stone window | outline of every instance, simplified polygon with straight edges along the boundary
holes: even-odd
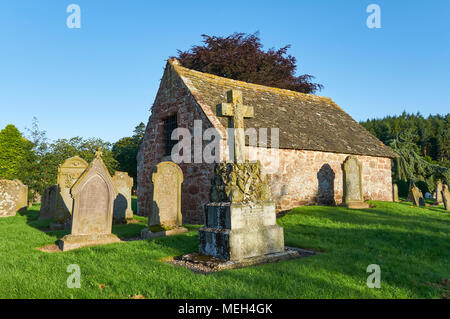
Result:
[[[164,120],[163,127],[164,125],[164,134],[165,152],[165,156],[170,156],[171,154],[172,148],[176,145],[178,141],[176,140],[172,140],[171,137],[173,130],[177,128],[177,116],[176,114],[172,116],[171,116]]]

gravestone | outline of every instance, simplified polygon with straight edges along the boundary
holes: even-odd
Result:
[[[420,190],[417,186],[413,185],[410,191],[410,193],[412,200],[414,206],[425,206],[425,202],[421,191]]]
[[[71,189],[88,166],[88,163],[83,159],[77,156],[68,159],[58,167],[57,183],[59,188],[59,194],[56,207],[55,218],[56,223],[50,227],[56,229],[64,228],[68,229],[70,226],[71,216],[73,208],[73,199],[70,193]]]
[[[125,222],[129,220],[133,219],[133,215],[131,197],[131,193],[133,185],[133,178],[129,177],[128,173],[116,171],[112,179],[117,189],[118,194],[114,202],[114,209],[113,218],[114,222],[121,223]]]
[[[40,220],[45,219],[51,219],[55,218],[57,199],[59,195],[59,190],[58,185],[53,185],[45,189],[43,196],[41,198],[41,205],[40,209],[39,218]]]
[[[183,173],[180,167],[176,164],[172,162],[161,162],[156,166],[152,175],[152,204],[148,224],[148,228],[144,229],[141,234],[142,238],[150,238],[159,236],[170,235],[187,231],[187,229],[182,227],[181,200],[181,185],[183,181]]]
[[[23,212],[27,210],[28,194],[28,187],[24,185],[21,181],[17,180],[0,180],[0,217],[4,217],[15,216],[17,212]]]
[[[395,183],[394,183],[392,188],[393,192],[393,202],[397,202],[399,201],[398,196],[398,185]]]
[[[269,177],[263,173],[260,161],[252,162],[246,161],[244,155],[244,117],[253,117],[253,108],[243,104],[241,91],[232,90],[227,92],[227,102],[217,105],[218,116],[224,116],[231,117],[230,128],[235,130],[233,143],[229,145],[234,148],[234,155],[233,162],[216,163],[210,196],[211,202],[204,207],[204,218],[205,226],[199,230],[199,254],[217,258],[223,260],[241,262],[245,260],[254,260],[263,256],[268,260],[278,254],[285,254],[283,228],[276,223],[275,205],[272,199]]]
[[[349,208],[369,208],[368,204],[364,202],[363,192],[362,187],[362,166],[356,156],[350,155],[345,160],[343,165],[343,169],[344,183],[343,182],[344,192],[343,205]]]
[[[440,180],[438,180],[436,186],[436,205],[442,205],[443,203],[443,199],[442,194],[443,188],[442,181]]]
[[[117,195],[117,191],[110,175],[101,157],[102,154],[100,150],[96,152],[96,158],[92,161],[82,175],[71,189],[71,193],[73,200],[73,210],[70,235],[64,236],[59,243],[60,249],[64,251],[80,248],[80,247],[111,243],[120,241],[120,239],[111,233],[112,225],[114,200]]]
[[[42,204],[42,196],[36,191],[32,190],[31,193],[32,197],[30,201],[29,200],[29,205],[40,204]]]
[[[20,180],[15,180],[18,186],[19,192],[18,200],[17,204],[16,211],[21,212],[26,211],[28,206],[28,186],[24,185]]]
[[[443,200],[444,205],[444,209],[448,211],[449,209],[450,211],[450,194],[449,190],[448,185],[444,185],[443,188],[442,192],[441,192]]]
[[[415,183],[413,179],[410,179],[409,184],[408,193],[408,197],[407,195],[406,201],[413,201],[412,193],[411,191],[412,189],[415,185]]]

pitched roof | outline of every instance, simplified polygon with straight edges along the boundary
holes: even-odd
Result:
[[[268,137],[270,146],[270,128],[279,128],[279,148],[284,149],[310,150],[394,158],[399,156],[358,123],[329,98],[287,90],[270,87],[234,80],[200,72],[182,67],[176,59],[169,59],[169,63],[191,91],[199,104],[200,103],[215,126],[218,120],[223,127],[228,127],[228,119],[223,117],[216,117],[216,105],[226,101],[226,92],[233,89],[242,91],[243,104],[254,107],[254,118],[245,119],[245,128],[269,128]]]

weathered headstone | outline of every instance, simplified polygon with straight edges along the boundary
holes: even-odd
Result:
[[[395,182],[392,187],[393,195],[393,202],[397,202],[399,201],[398,196],[398,186]]]
[[[71,189],[71,194],[73,198],[73,210],[71,228],[71,234],[65,236],[60,240],[59,245],[61,250],[69,250],[87,246],[111,243],[120,241],[120,239],[111,233],[112,225],[114,200],[117,195],[117,191],[110,175],[101,157],[101,150],[96,153],[96,157]]]
[[[20,180],[15,180],[16,184],[17,183],[19,190],[19,195],[17,204],[16,211],[21,212],[26,211],[28,206],[28,186],[24,185]]]
[[[443,188],[442,181],[440,180],[438,180],[436,186],[436,205],[442,205],[443,203],[443,198],[442,194]]]
[[[133,185],[133,178],[129,177],[128,173],[116,171],[112,179],[118,191],[118,194],[114,202],[114,211],[113,216],[114,222],[121,223],[125,222],[133,218],[133,213],[131,205],[131,193]]]
[[[415,206],[425,206],[425,202],[421,190],[416,186],[414,184],[410,191],[414,207]]]
[[[77,156],[68,159],[58,167],[57,183],[59,188],[59,194],[56,207],[55,218],[56,223],[52,225],[52,228],[58,229],[59,228],[70,228],[70,224],[73,207],[73,199],[70,193],[72,187],[87,168],[88,164],[85,160]]]
[[[412,189],[415,185],[415,183],[413,179],[410,179],[409,184],[408,193],[408,197],[407,195],[406,201],[413,201],[412,193],[411,191]]]
[[[367,208],[370,206],[364,202],[363,192],[362,185],[362,165],[358,160],[356,156],[350,155],[345,160],[343,165],[344,179],[344,194],[343,203],[345,207],[352,208]]]
[[[32,190],[31,193],[31,200],[29,201],[29,205],[40,204],[42,203],[42,196],[36,191]]]
[[[28,187],[24,185],[21,181],[17,180],[0,180],[0,217],[4,217],[15,216],[17,212],[21,212],[26,211],[27,207],[28,197]]]
[[[205,206],[205,226],[199,230],[199,250],[200,254],[206,255],[229,261],[235,261],[250,260],[264,256],[269,260],[271,255],[285,254],[283,228],[276,223],[275,205],[272,200],[272,194],[270,188],[269,177],[262,172],[261,162],[250,162],[244,160],[244,144],[239,130],[243,130],[244,126],[244,117],[253,117],[253,109],[242,104],[242,92],[233,90],[226,93],[228,101],[218,106],[218,116],[233,116],[231,123],[232,129],[239,129],[234,135],[234,155],[233,162],[221,163],[216,164],[211,191],[211,202]]]
[[[444,209],[448,211],[449,209],[450,211],[450,194],[449,190],[448,185],[444,185],[443,188],[442,192],[441,192],[443,200],[444,205]]]
[[[58,185],[52,185],[47,188],[44,192],[43,196],[41,198],[41,205],[40,210],[39,219],[51,219],[55,218],[57,199],[59,195],[59,190]]]
[[[170,235],[187,231],[187,229],[181,227],[182,223],[181,204],[181,185],[183,181],[183,174],[181,168],[176,164],[172,162],[161,162],[156,167],[152,175],[153,192],[152,193],[152,207],[149,218],[148,228],[144,229],[141,234],[143,238],[148,238],[167,235]]]

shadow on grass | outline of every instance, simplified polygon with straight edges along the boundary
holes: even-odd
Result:
[[[26,211],[17,213],[20,216],[26,217],[26,224],[53,237],[56,237],[56,241],[71,232],[68,230],[50,230],[50,224],[56,221],[53,219],[39,220],[39,205],[34,205]],[[116,235],[120,238],[124,238],[125,239],[130,238],[139,237],[141,232],[147,225],[147,218],[140,216],[136,216],[134,219],[138,222],[130,224],[114,224],[112,227],[112,233]]]
[[[349,209],[341,207],[313,206],[313,209],[306,210],[301,208],[297,208],[290,211],[286,216],[298,215],[314,217],[318,217],[318,214],[323,214],[331,221],[338,223],[349,223],[360,226],[379,225],[410,229],[422,228],[434,232],[439,232],[444,230],[440,223],[445,222],[441,217],[447,218],[449,214],[438,206],[436,207],[417,207],[409,205],[408,202],[401,203],[397,203],[398,207],[404,210],[395,209],[398,214],[394,214],[390,211],[391,207],[386,207],[380,202],[374,202],[375,207],[366,209]],[[434,212],[441,213],[438,215],[434,214],[430,216],[429,212]],[[434,225],[429,225],[431,221]]]

